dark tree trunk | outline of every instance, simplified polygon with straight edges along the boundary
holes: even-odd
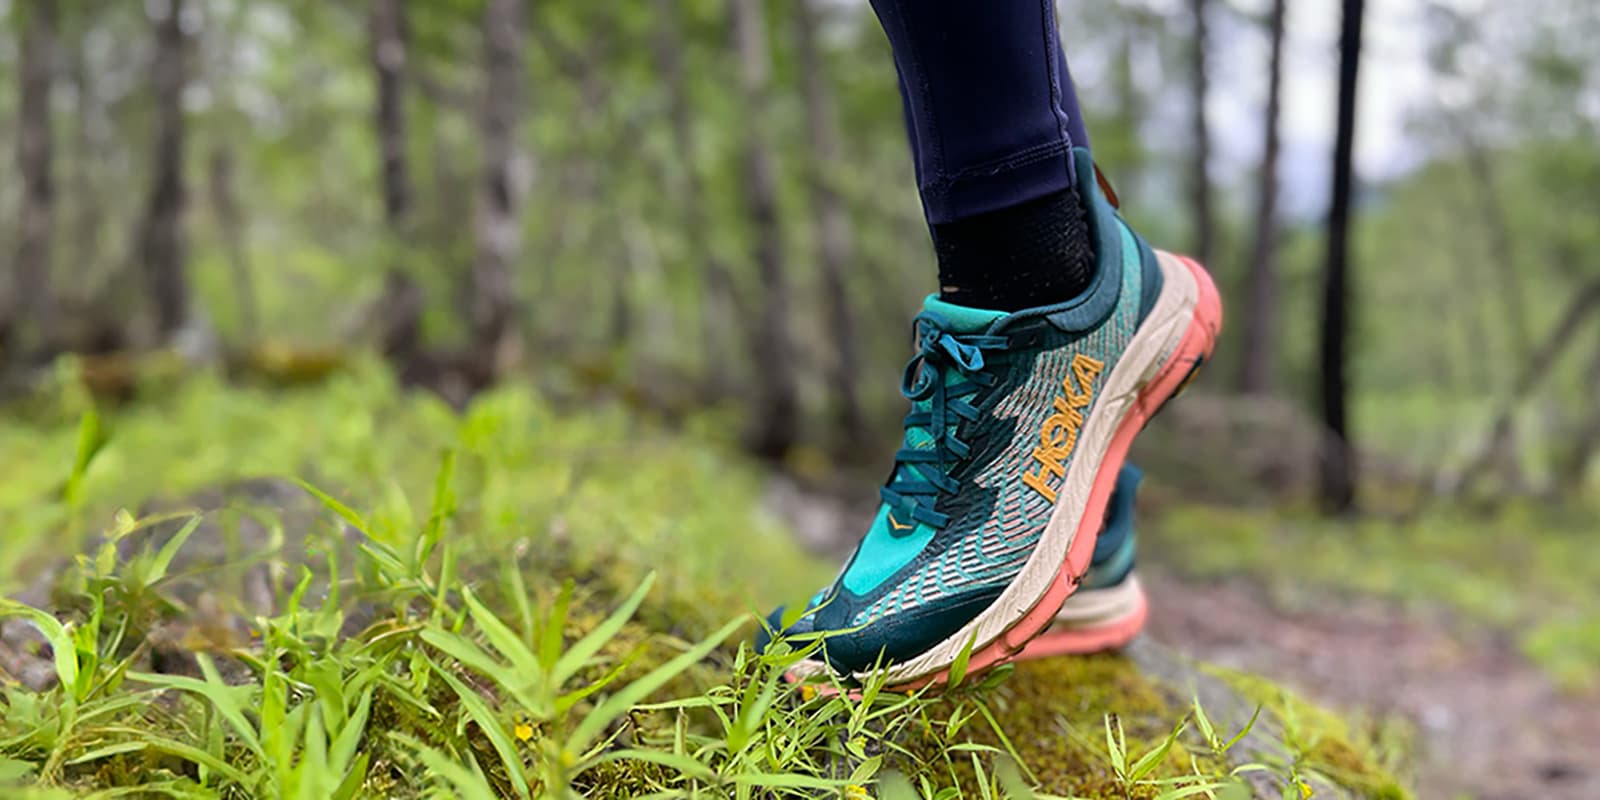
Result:
[[[96,190],[95,172],[99,153],[104,149],[105,127],[101,122],[102,107],[92,78],[80,35],[72,50],[69,63],[70,74],[75,90],[75,115],[73,135],[69,194],[74,200],[71,226],[70,249],[67,262],[71,279],[88,283],[90,276],[98,275],[97,265],[102,257],[101,242],[106,214],[101,195]]]
[[[169,0],[154,20],[154,55],[150,70],[157,118],[152,162],[152,181],[140,237],[139,257],[154,308],[157,334],[165,341],[189,321],[190,295],[186,271],[186,245],[183,220],[186,202],[184,178],[185,124],[182,97],[187,80],[188,38],[182,27],[185,0]]]
[[[404,0],[373,0],[370,22],[371,59],[376,79],[375,123],[381,160],[383,203],[386,220],[393,234],[400,235],[413,203],[407,156],[404,103],[409,37]]]
[[[1348,248],[1353,180],[1353,150],[1358,76],[1365,0],[1343,0],[1341,23],[1337,128],[1332,167],[1333,184],[1328,226],[1321,338],[1321,407],[1327,432],[1321,460],[1321,493],[1324,510],[1331,514],[1345,514],[1355,507],[1356,467],[1349,431],[1347,357],[1350,309]]]
[[[408,156],[405,99],[408,73],[410,33],[405,0],[373,0],[369,29],[371,44],[370,56],[376,82],[374,124],[380,158],[383,207],[392,253],[386,268],[384,290],[373,310],[378,322],[378,336],[383,353],[404,372],[421,354],[420,328],[423,303],[421,289],[400,263],[400,253],[406,251],[411,241],[413,193]]]
[[[1192,18],[1191,77],[1192,108],[1190,197],[1194,228],[1193,257],[1208,265],[1212,255],[1214,228],[1212,194],[1209,176],[1209,163],[1211,146],[1206,107],[1209,94],[1209,77],[1208,68],[1209,40],[1207,20],[1208,0],[1190,0]]]
[[[54,303],[50,282],[56,210],[56,199],[53,163],[54,139],[50,99],[57,68],[57,35],[58,13],[55,0],[25,0],[12,12],[21,16],[21,29],[16,157],[22,184],[13,294],[8,305],[5,293],[0,293],[0,317],[10,317],[20,324],[18,332],[42,346],[54,340]],[[6,320],[0,318],[0,327],[6,327]]]
[[[798,399],[788,319],[789,296],[783,261],[781,228],[777,213],[776,169],[768,138],[768,97],[771,67],[762,0],[729,0],[745,119],[743,195],[749,218],[761,291],[759,319],[754,327],[753,356],[757,386],[757,403],[752,415],[751,447],[757,455],[777,461],[786,455],[797,438]]]
[[[831,180],[841,158],[835,101],[817,39],[820,13],[816,0],[794,0],[795,23],[806,108],[810,149],[808,186],[817,237],[824,305],[827,309],[834,347],[832,383],[836,392],[839,433],[851,442],[866,429],[859,398],[860,358],[846,275],[852,252],[851,232],[844,202]]]
[[[490,376],[497,375],[513,355],[507,349],[514,341],[512,272],[520,252],[520,189],[517,178],[517,136],[522,98],[523,0],[488,0],[484,11],[485,83],[479,127],[484,156],[481,194],[477,211],[477,256],[470,274],[467,318],[476,355],[487,360]]]
[[[211,202],[226,248],[237,301],[242,337],[247,343],[258,339],[257,297],[245,241],[246,234],[244,216],[237,197],[234,160],[226,146],[218,146],[211,154],[209,174]]]
[[[1255,237],[1250,260],[1244,317],[1244,350],[1238,388],[1244,393],[1265,394],[1272,390],[1275,354],[1275,318],[1278,290],[1276,263],[1278,236],[1278,200],[1282,67],[1282,57],[1287,0],[1272,0],[1268,21],[1270,46],[1267,99],[1263,120],[1263,149],[1258,181],[1255,220]]]

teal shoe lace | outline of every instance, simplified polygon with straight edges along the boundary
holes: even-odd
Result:
[[[924,312],[915,318],[919,350],[907,365],[902,382],[902,392],[912,403],[913,410],[903,420],[911,442],[910,431],[919,430],[928,436],[929,446],[904,446],[896,454],[896,467],[890,482],[880,489],[880,496],[897,518],[941,528],[948,524],[950,516],[934,509],[939,496],[957,491],[958,482],[949,476],[950,468],[971,454],[971,446],[957,437],[955,428],[963,421],[977,421],[980,412],[973,402],[976,394],[996,383],[997,377],[985,369],[996,362],[984,353],[1003,350],[1009,345],[1006,336],[952,334],[947,321],[935,312]],[[890,525],[892,534],[907,535],[915,526]]]

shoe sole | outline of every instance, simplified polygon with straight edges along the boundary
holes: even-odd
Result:
[[[1185,387],[1197,369],[1213,352],[1223,319],[1220,297],[1210,276],[1194,260],[1156,251],[1164,282],[1161,295],[1102,386],[1100,404],[1080,432],[1077,456],[1069,463],[1057,504],[1036,548],[1015,579],[987,609],[946,639],[913,658],[885,666],[888,687],[903,691],[948,683],[950,669],[962,652],[971,648],[965,673],[971,675],[1016,658],[1030,641],[1046,629],[1087,571],[1109,499],[1133,438],[1165,403]],[[806,661],[791,668],[796,680],[828,670],[821,661]],[[872,676],[873,670],[852,675],[858,682]]]
[[[1085,590],[1070,597],[1047,630],[1028,643],[1020,655],[1014,659],[1018,662],[1049,657],[1092,654],[1123,648],[1142,631],[1148,616],[1148,600],[1136,575],[1113,588],[1091,591]]]

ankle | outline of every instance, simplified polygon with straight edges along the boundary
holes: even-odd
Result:
[[[1095,259],[1090,240],[1090,220],[1076,189],[1070,188],[1007,208],[956,221],[930,226],[938,258],[942,300],[958,304],[1001,311],[1012,311],[1064,302],[1086,291],[1095,273]]]

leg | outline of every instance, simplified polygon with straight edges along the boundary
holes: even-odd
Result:
[[[1094,267],[1088,228],[1078,193],[1072,151],[1088,142],[1049,0],[986,2],[979,0],[874,0],[873,5],[891,42],[902,91],[919,188],[938,255],[944,299],[978,307],[1009,310],[1061,302],[1079,294],[1088,284]]]
[[[1098,566],[1094,556],[1131,439],[1211,353],[1221,321],[1216,289],[1198,264],[1151,249],[1121,219],[1097,185],[1048,3],[1037,0],[873,0],[893,45],[922,196],[939,259],[943,296],[929,297],[916,321],[917,349],[901,387],[911,404],[894,468],[880,490],[881,505],[846,568],[793,618],[779,610],[769,617],[766,635],[821,638],[822,648],[790,670],[795,677],[829,671],[857,680],[882,666],[892,687],[949,681],[954,663],[964,660],[969,674],[1011,659],[1063,612],[1064,633],[1046,651],[1113,645],[1138,630],[1141,596],[1127,573],[1132,544],[1127,522],[1112,525]],[[1095,593],[1065,606],[1082,584]]]

